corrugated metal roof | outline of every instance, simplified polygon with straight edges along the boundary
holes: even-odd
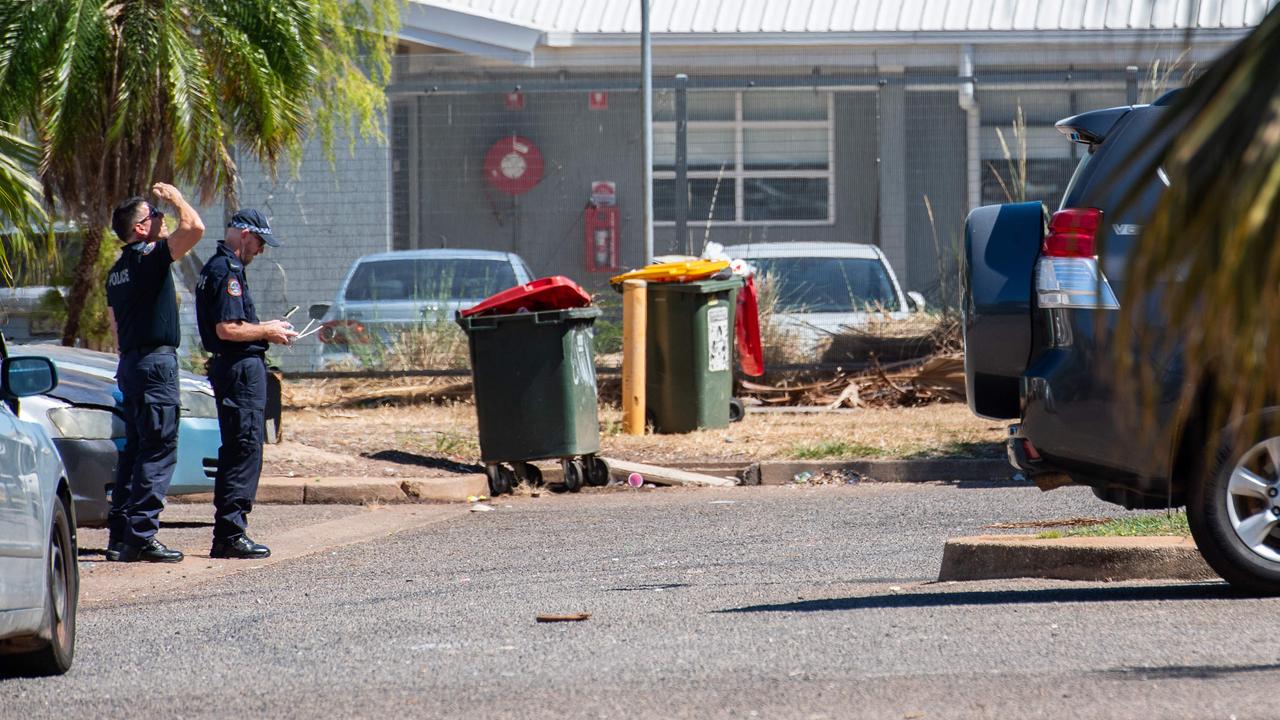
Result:
[[[1236,29],[1254,26],[1279,0],[651,0],[651,30],[656,34],[914,32],[949,32],[1111,30]],[[640,32],[640,0],[411,0],[411,4],[477,16],[544,32],[585,35]]]

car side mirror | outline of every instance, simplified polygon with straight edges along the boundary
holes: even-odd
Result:
[[[6,358],[0,366],[0,384],[6,397],[19,398],[49,392],[57,385],[57,375],[55,366],[48,358],[36,356],[16,356]]]
[[[906,294],[914,306],[914,312],[921,312],[925,311],[927,304],[926,300],[922,293],[915,291],[909,291]]]
[[[317,303],[309,306],[308,313],[309,320],[322,320],[330,307],[330,303]]]

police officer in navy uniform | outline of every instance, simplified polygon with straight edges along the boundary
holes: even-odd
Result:
[[[284,319],[259,322],[244,270],[268,246],[278,247],[280,242],[272,236],[267,219],[255,209],[242,209],[234,214],[214,255],[203,267],[196,291],[196,313],[202,345],[211,355],[207,369],[217,402],[221,439],[214,493],[215,519],[211,558],[268,558],[270,548],[252,541],[246,533],[247,521],[255,497],[261,469],[266,397],[266,372],[264,356],[269,343],[288,344],[297,334]]]
[[[166,236],[160,207],[138,195],[122,202],[112,212],[112,229],[125,245],[107,277],[107,299],[120,351],[117,380],[123,399],[127,440],[118,464],[108,521],[110,535],[106,557],[110,561],[178,562],[184,558],[180,551],[169,549],[156,539],[160,514],[176,462],[180,402],[176,350],[180,341],[176,292],[170,269],[172,263],[187,254],[203,235],[204,226],[199,216],[173,185],[156,182],[151,193],[160,201],[172,205],[178,213],[178,228]]]

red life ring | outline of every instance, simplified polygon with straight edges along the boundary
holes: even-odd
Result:
[[[533,142],[521,136],[513,135],[498,140],[490,147],[485,156],[483,166],[485,179],[495,190],[511,195],[520,195],[528,192],[534,188],[542,178],[545,164],[541,153]]]

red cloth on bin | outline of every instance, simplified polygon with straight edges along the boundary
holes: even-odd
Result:
[[[764,374],[763,350],[758,317],[758,298],[753,276],[746,276],[742,290],[738,293],[735,323],[735,331],[739,360],[743,373],[749,376],[758,377]]]

